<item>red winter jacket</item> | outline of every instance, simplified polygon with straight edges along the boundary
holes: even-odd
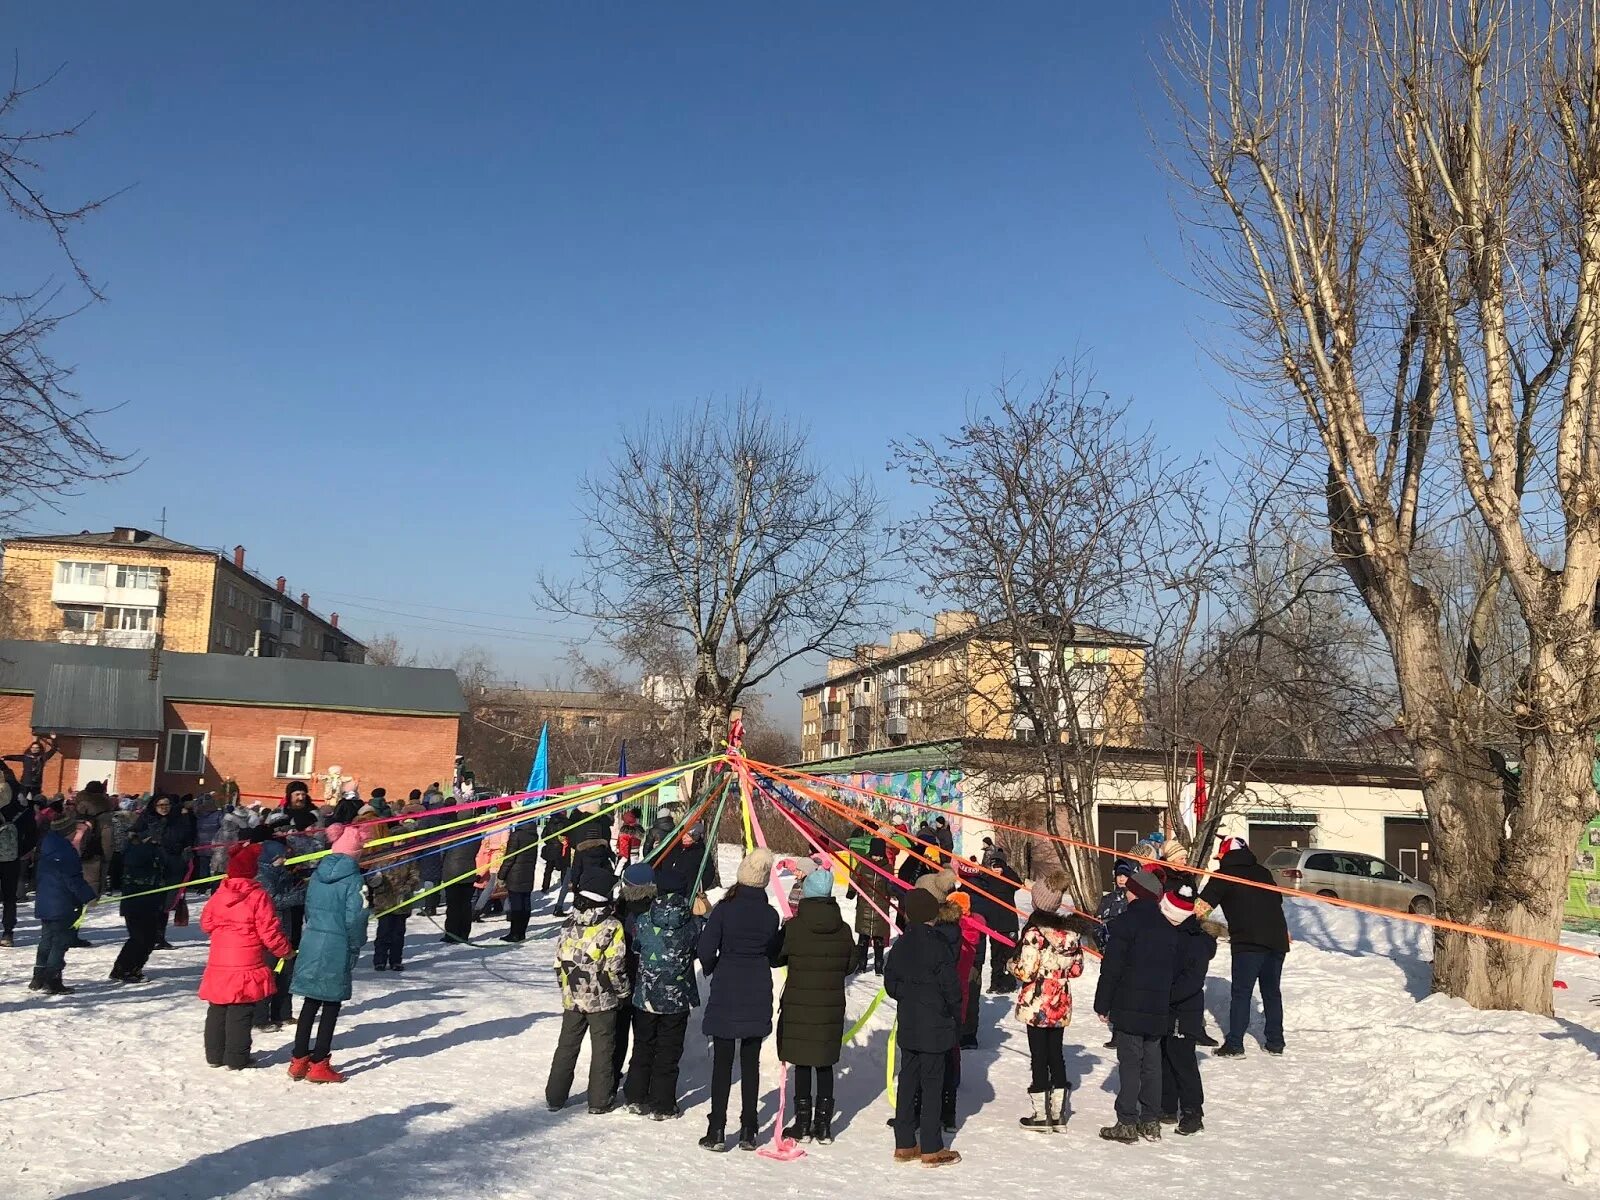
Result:
[[[199,925],[210,938],[210,951],[198,993],[201,999],[218,1004],[253,1003],[272,996],[276,989],[275,973],[267,964],[264,951],[282,959],[290,955],[292,949],[276,917],[274,907],[265,889],[253,878],[226,878],[204,906]]]

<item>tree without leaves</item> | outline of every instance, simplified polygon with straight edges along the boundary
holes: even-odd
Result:
[[[1139,741],[1136,716],[1142,692],[1142,643],[1102,635],[1094,626],[1142,628],[1149,624],[1153,596],[1187,572],[1201,507],[1191,471],[1178,467],[1146,434],[1129,430],[1126,407],[1109,403],[1082,359],[1063,365],[1031,393],[1008,381],[997,387],[990,408],[972,413],[957,434],[895,443],[892,462],[929,495],[927,511],[904,528],[905,544],[927,576],[927,593],[953,601],[976,616],[983,634],[971,640],[966,679],[1006,681],[996,688],[973,682],[966,701],[985,709],[979,724],[1013,729],[1029,742],[1034,770],[1000,786],[1008,812],[1038,806],[1047,832],[1094,844],[1097,786],[1109,747]],[[1080,904],[1089,904],[1098,892],[1102,866],[1097,853],[1052,843]]]
[[[78,485],[119,473],[125,460],[107,448],[90,427],[101,411],[85,406],[70,386],[72,370],[51,355],[46,344],[62,323],[82,307],[65,302],[63,286],[47,281],[29,286],[0,284],[0,520],[12,519],[32,505],[72,492]],[[83,124],[43,130],[28,128],[23,109],[44,84],[24,85],[16,71],[0,98],[0,199],[5,209],[23,226],[39,229],[52,241],[91,303],[104,297],[73,251],[70,239],[73,230],[111,197],[58,207],[42,185],[44,151],[79,134]]]
[[[883,582],[877,496],[862,477],[834,478],[810,458],[806,435],[767,413],[757,396],[729,404],[702,403],[666,422],[652,421],[626,436],[606,472],[585,478],[580,489],[586,528],[579,550],[580,576],[572,581],[541,580],[541,589],[551,605],[594,621],[615,645],[664,634],[687,647],[695,720],[693,757],[721,749],[731,712],[748,692],[803,655],[846,648],[870,627],[873,604]]]
[[[1595,0],[1520,6],[1497,0],[1364,2],[1198,0],[1178,7],[1168,88],[1182,127],[1178,173],[1194,188],[1198,261],[1209,289],[1239,320],[1242,348],[1230,365],[1260,386],[1255,412],[1281,430],[1287,449],[1312,448],[1320,462],[1331,545],[1389,643],[1409,741],[1433,824],[1433,878],[1445,917],[1547,942],[1558,938],[1573,845],[1597,806],[1592,774],[1600,699],[1595,604],[1600,568],[1600,406],[1594,398],[1600,327],[1600,89]],[[1482,1007],[1552,1011],[1553,954],[1501,941],[1441,932],[1435,956],[1434,987]],[[1503,602],[1522,630],[1511,714],[1521,775],[1506,789],[1485,735],[1491,724],[1476,638]],[[1440,592],[1421,569],[1429,551],[1464,541],[1463,528],[1480,533],[1489,569],[1474,584],[1465,652],[1453,641]]]

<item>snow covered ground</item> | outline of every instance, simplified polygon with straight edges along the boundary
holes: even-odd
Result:
[[[985,998],[981,1051],[968,1052],[955,1146],[967,1161],[943,1176],[891,1164],[884,1059],[893,1006],[886,1001],[843,1058],[836,1143],[789,1164],[737,1152],[714,1157],[694,1145],[704,1131],[709,1060],[698,1037],[685,1053],[685,1120],[658,1124],[619,1113],[591,1118],[578,1098],[560,1114],[546,1111],[542,1092],[560,1009],[547,936],[515,948],[495,941],[503,926],[480,926],[483,947],[444,947],[429,920],[410,921],[408,969],[401,977],[361,969],[336,1042],[335,1062],[351,1075],[346,1085],[317,1087],[286,1078],[288,1034],[257,1036],[272,1068],[235,1074],[206,1068],[200,1047],[203,1005],[193,996],[206,950],[196,927],[175,931],[178,951],[154,956],[144,987],[123,988],[105,981],[122,930],[110,904],[85,923],[96,948],[69,955],[67,977],[79,994],[46,1001],[27,993],[35,930],[25,924],[18,949],[0,954],[0,1195],[10,1200],[183,1200],[202,1197],[406,1200],[540,1197],[704,1199],[768,1193],[831,1198],[862,1188],[882,1197],[921,1196],[931,1187],[1022,1189],[1022,1194],[1187,1194],[1198,1197],[1489,1198],[1591,1195],[1600,1175],[1600,1060],[1600,963],[1564,959],[1557,1020],[1484,1013],[1426,995],[1426,935],[1413,926],[1297,902],[1295,947],[1285,977],[1289,1054],[1202,1062],[1208,1096],[1205,1134],[1134,1148],[1100,1142],[1095,1131],[1110,1119],[1115,1064],[1089,1008],[1095,966],[1077,983],[1078,1021],[1068,1033],[1068,1071],[1080,1081],[1068,1133],[1049,1138],[1019,1130],[1028,1070],[1025,1042],[1004,998]],[[1227,948],[1221,950],[1208,993],[1213,1016],[1227,1008]],[[852,1017],[870,1003],[877,981],[863,976],[850,996]],[[778,1073],[770,1040],[763,1071],[770,1122]],[[555,919],[538,915],[532,932],[552,931]]]

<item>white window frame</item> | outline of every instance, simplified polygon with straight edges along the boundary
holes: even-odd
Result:
[[[81,633],[99,633],[104,627],[104,614],[102,609],[90,606],[66,605],[61,608],[63,630]],[[89,618],[93,621],[84,628],[75,627],[68,619],[73,613]]]
[[[275,779],[296,779],[309,778],[314,771],[316,738],[297,734],[277,736],[274,763]],[[286,742],[301,742],[305,744],[303,768],[300,772],[286,772],[280,769],[284,764],[284,748]]]
[[[163,761],[164,770],[167,774],[190,775],[203,775],[209,746],[209,730],[181,729],[168,730]],[[187,770],[173,764],[173,753],[176,741],[180,736],[186,739],[198,736],[201,741],[200,765],[194,770]]]
[[[159,568],[145,565],[129,564],[114,564],[110,566],[114,573],[112,586],[121,589],[125,588],[147,590],[156,589],[159,585]],[[137,572],[137,582],[125,582],[124,575]]]
[[[104,608],[103,621],[103,628],[110,631],[147,632],[154,628],[156,610],[152,607],[128,605],[109,605]],[[127,613],[144,614],[143,624],[124,624],[121,615]],[[114,611],[120,615],[114,623],[111,615]]]
[[[57,582],[68,585],[105,587],[107,564],[76,560],[57,560]],[[87,578],[80,579],[75,576],[80,567]],[[97,572],[99,579],[94,577]]]

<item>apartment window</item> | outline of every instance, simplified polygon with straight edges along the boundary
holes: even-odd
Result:
[[[601,725],[601,721],[598,716],[586,715],[579,718],[579,728],[585,731],[596,731],[600,729]]]
[[[286,632],[295,630],[299,624],[299,617],[293,612],[289,611],[285,611],[282,616],[282,627]]]
[[[159,587],[159,569],[151,566],[132,566],[120,565],[115,568],[115,587],[120,588],[153,589]]]
[[[58,563],[57,577],[59,582],[65,584],[93,586],[105,586],[106,565],[98,563],[62,561]]]
[[[105,609],[105,628],[110,630],[147,631],[153,627],[155,609],[147,607],[122,607],[112,606]]]
[[[308,777],[312,769],[314,739],[294,736],[278,736],[277,741],[276,766],[276,776],[284,778]]]
[[[206,733],[202,731],[173,730],[168,732],[166,763],[165,769],[168,773],[198,775],[202,772],[205,758]]]
[[[257,609],[257,615],[259,620],[270,620],[274,619],[274,603],[269,599],[262,599],[258,600]]]
[[[62,611],[64,629],[82,633],[94,632],[101,628],[102,615],[99,609],[66,607]]]
[[[218,640],[223,649],[229,651],[242,651],[245,645],[243,636],[232,626],[224,624],[218,627]]]

